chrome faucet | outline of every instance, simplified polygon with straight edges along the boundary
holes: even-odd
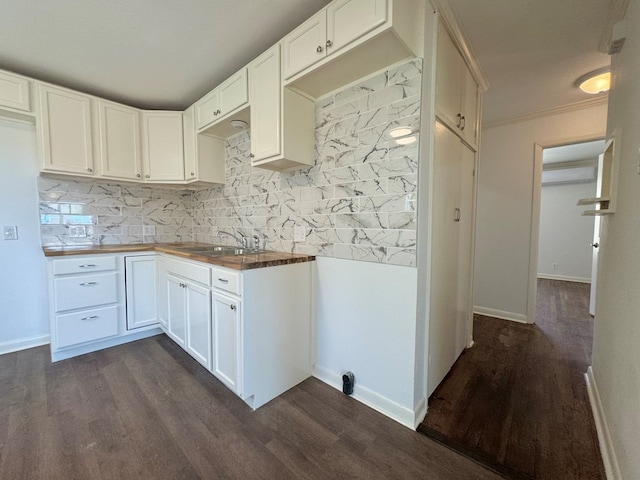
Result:
[[[258,250],[260,249],[260,239],[258,235],[256,234],[254,234],[252,238],[253,242],[252,248],[257,251]]]
[[[240,239],[240,246],[243,248],[248,248],[248,239],[243,233],[239,232],[238,233],[241,238]]]

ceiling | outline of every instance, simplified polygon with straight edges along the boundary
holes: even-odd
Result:
[[[485,125],[586,100],[594,97],[580,91],[574,84],[579,77],[593,70],[609,65],[611,57],[598,51],[602,36],[610,35],[611,25],[622,17],[627,2],[615,0],[448,0],[490,86],[484,97],[483,121]]]
[[[326,5],[328,0],[159,0],[0,0],[0,67],[15,72],[142,108],[157,109],[184,109]],[[593,98],[575,88],[574,81],[585,73],[609,64],[609,56],[598,52],[599,42],[619,4],[626,4],[627,0],[438,0],[450,4],[490,86],[485,96],[483,122],[487,124]]]
[[[605,140],[600,140],[555,147],[543,149],[543,164],[554,164],[577,161],[584,160],[593,160],[598,158],[598,156],[604,152],[605,144]]]
[[[148,0],[0,0],[0,68],[142,108],[182,110],[253,59],[327,4],[329,0]]]

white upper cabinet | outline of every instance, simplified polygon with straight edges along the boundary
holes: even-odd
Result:
[[[250,64],[250,82],[251,104],[250,118],[251,126],[251,149],[252,165],[279,171],[291,168],[312,165],[314,160],[314,135],[315,121],[314,117],[315,103],[308,98],[290,89],[281,87],[280,77],[280,46],[278,43]]]
[[[41,167],[43,171],[67,173],[84,176],[94,176],[94,160],[92,136],[92,122],[91,118],[92,102],[91,97],[65,89],[39,83],[37,87],[39,102],[39,116],[37,120],[38,139],[41,151]]]
[[[337,51],[372,30],[384,24],[387,20],[387,0],[337,0],[327,6],[327,34],[326,43],[327,55]]]
[[[26,78],[0,71],[0,107],[5,107],[25,112],[31,112],[30,86],[30,81]]]
[[[183,126],[183,117],[182,112],[164,111],[142,111],[142,151],[145,181],[152,182],[180,182],[185,181]]]
[[[283,69],[284,83],[316,98],[401,60],[415,56],[422,56],[424,41],[423,23],[425,4],[424,0],[335,0],[283,39]]]
[[[451,128],[470,145],[475,147],[477,143],[478,86],[456,46],[442,25],[440,24],[438,34],[436,73],[436,116]]]
[[[327,29],[327,14],[326,10],[322,10],[315,15],[284,38],[283,43],[284,52],[283,67],[284,77],[288,78],[312,65],[326,56]]]
[[[132,180],[141,180],[142,175],[140,145],[139,116],[139,111],[133,108],[102,100],[98,100],[100,157],[101,173],[102,177]]]
[[[200,130],[214,123],[223,118],[240,107],[248,103],[248,92],[247,71],[246,66],[229,78],[219,86],[204,97],[195,104],[196,128]]]
[[[195,114],[196,106],[193,105],[183,112],[184,163],[185,183],[205,183],[209,184],[214,183],[223,184],[225,181],[225,160],[224,139],[212,136],[197,133],[195,125]]]

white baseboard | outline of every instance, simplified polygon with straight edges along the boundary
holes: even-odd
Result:
[[[415,423],[419,416],[414,411],[395,402],[366,387],[359,385],[356,378],[354,389],[353,398],[388,417],[409,428],[415,430],[417,426]],[[342,391],[342,375],[324,368],[316,365],[312,375],[327,384],[341,391]]]
[[[605,469],[607,480],[622,480],[620,469],[614,449],[607,421],[603,409],[596,381],[593,372],[591,365],[585,375],[586,385],[598,436],[599,443]]]
[[[527,318],[526,314],[520,314],[493,309],[484,307],[474,306],[472,311],[476,314],[493,317],[497,318],[526,324],[530,323]]]
[[[538,273],[537,278],[544,279],[556,280],[574,282],[591,284],[591,278],[579,277],[559,275],[547,274]]]
[[[35,347],[45,345],[50,343],[50,334],[40,336],[28,338],[24,338],[7,342],[0,343],[0,355],[10,353]]]
[[[426,416],[428,407],[428,400],[425,396],[416,407],[415,411],[414,420],[414,431],[418,426],[423,421]]]

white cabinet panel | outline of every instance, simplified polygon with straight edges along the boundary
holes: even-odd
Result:
[[[336,51],[381,25],[387,21],[387,0],[337,0],[327,6],[327,55]]]
[[[77,275],[66,277],[54,278],[54,294],[55,310],[57,312],[113,303],[118,301],[117,272],[109,272],[86,275]]]
[[[198,286],[187,281],[184,288],[186,296],[186,305],[187,341],[186,350],[199,362],[209,370],[211,366],[211,290]]]
[[[5,72],[0,72],[0,106],[27,112],[31,112],[30,87],[30,83],[28,79]]]
[[[86,310],[80,312],[58,315],[55,318],[56,325],[55,330],[57,338],[55,340],[56,348],[61,348],[114,336],[118,334],[118,306],[116,305],[98,309]]]
[[[214,292],[212,300],[213,338],[212,373],[229,388],[238,395],[242,394],[240,377],[241,365],[241,326],[240,301],[219,293]]]
[[[143,111],[142,116],[142,147],[145,181],[158,182],[173,182],[185,180],[182,112],[158,111]]]
[[[199,129],[211,123],[220,115],[219,104],[219,91],[215,89],[200,100],[195,105],[196,128]]]
[[[186,299],[183,287],[184,281],[169,274],[165,278],[165,284],[167,303],[167,317],[168,330],[167,332],[172,339],[185,349],[186,343]]]
[[[139,117],[139,111],[133,108],[99,99],[98,104],[99,119],[101,175],[105,177],[133,180],[140,180],[142,176],[141,171],[141,163]]]
[[[326,56],[326,39],[327,17],[326,10],[322,10],[288,35],[283,40],[283,70],[285,79],[290,77],[312,65]]]
[[[116,257],[109,255],[98,255],[96,256],[83,256],[79,258],[73,258],[75,257],[55,259],[52,267],[54,275],[61,275],[73,273],[87,273],[114,270],[116,270]]]
[[[143,256],[129,256],[125,258],[126,305],[127,321],[127,329],[129,330],[155,324],[158,322],[157,317],[157,296],[156,255],[145,255]]]
[[[241,295],[241,290],[240,273],[226,269],[212,268],[212,283],[214,287],[237,295]]]
[[[218,87],[219,93],[219,102],[220,116],[224,116],[229,113],[248,102],[248,92],[247,71],[246,67],[242,69],[225,81]]]
[[[94,162],[91,113],[92,105],[91,97],[64,89],[46,85],[40,83],[37,88],[40,107],[40,115],[37,122],[37,126],[42,159],[42,170],[46,171],[75,174],[85,176],[94,176]]]

